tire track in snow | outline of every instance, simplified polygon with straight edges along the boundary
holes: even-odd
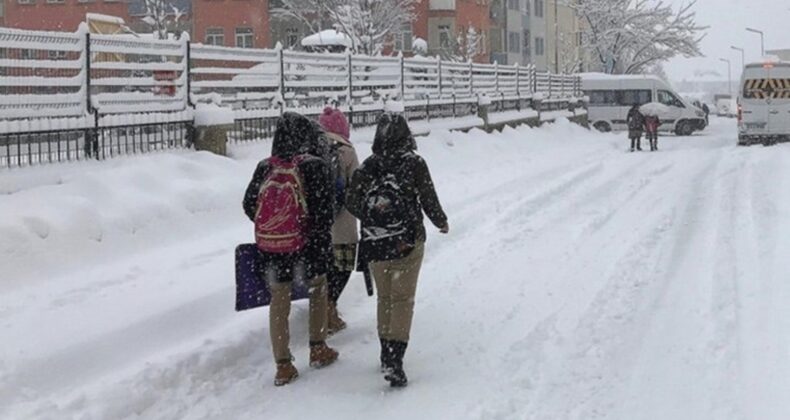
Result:
[[[651,218],[650,227],[642,231],[609,274],[607,285],[600,290],[592,304],[578,317],[579,323],[569,334],[560,334],[551,316],[543,321],[521,341],[513,345],[508,365],[524,365],[524,371],[519,376],[533,378],[530,388],[534,391],[518,405],[530,407],[531,418],[598,418],[606,411],[596,407],[598,400],[613,379],[607,377],[608,364],[617,359],[618,370],[626,370],[629,362],[621,358],[630,356],[617,350],[625,344],[638,345],[642,333],[632,330],[639,325],[637,318],[649,318],[649,314],[640,310],[639,302],[651,296],[660,295],[666,285],[662,283],[661,269],[655,262],[660,260],[656,257],[682,245],[683,238],[673,242],[672,231],[678,231],[683,221],[695,215],[694,204],[687,205],[686,214],[681,214],[683,197],[675,197],[670,206]],[[710,178],[717,162],[713,157],[694,178]],[[698,181],[686,195],[699,200],[702,188]],[[564,378],[551,378],[564,372],[571,376]]]

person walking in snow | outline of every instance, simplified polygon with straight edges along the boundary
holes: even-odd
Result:
[[[272,295],[269,316],[271,342],[277,369],[274,384],[280,386],[291,383],[298,375],[289,346],[289,320],[292,282],[309,282],[309,318],[310,366],[320,368],[332,364],[338,357],[338,352],[327,346],[327,284],[326,275],[332,260],[331,234],[334,194],[328,165],[323,159],[303,153],[304,149],[315,143],[319,134],[311,121],[297,113],[285,113],[278,121],[274,137],[271,156],[259,163],[246,190],[243,202],[244,213],[256,224],[256,242],[261,253],[264,268],[261,274],[269,286]]]
[[[346,324],[340,316],[337,307],[339,299],[355,267],[358,237],[357,221],[344,205],[337,212],[332,231],[332,239],[334,251],[334,263],[329,266],[328,283],[329,302],[328,307],[328,331],[330,335],[346,328]],[[359,165],[357,154],[350,140],[350,130],[348,121],[343,113],[335,108],[327,107],[319,118],[319,123],[327,138],[337,150],[337,178],[335,182],[336,193],[339,198],[340,203],[345,203],[346,188],[350,183],[352,175]]]
[[[640,112],[638,104],[634,104],[627,114],[627,123],[629,131],[629,138],[631,141],[630,151],[634,153],[635,149],[641,151],[641,138],[643,133],[644,117],[642,113]]]
[[[705,103],[702,104],[702,109],[705,114],[705,124],[706,126],[709,125],[709,118],[710,110],[709,106]]]
[[[647,134],[647,139],[649,140],[651,151],[657,151],[658,129],[661,124],[659,117],[656,115],[647,115],[644,119],[645,130]]]
[[[379,118],[372,148],[372,154],[353,175],[347,198],[347,209],[361,221],[360,260],[372,273],[378,293],[377,321],[381,348],[380,359],[385,378],[392,387],[405,387],[408,381],[403,366],[403,360],[409,341],[417,282],[425,249],[426,232],[423,223],[423,211],[442,233],[449,233],[448,220],[438,199],[427,164],[416,152],[416,143],[404,117],[399,114],[385,113]]]

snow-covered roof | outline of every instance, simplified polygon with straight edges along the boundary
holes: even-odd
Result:
[[[124,19],[120,18],[120,17],[102,14],[96,13],[86,13],[86,20],[91,21],[110,23],[120,25],[124,25],[125,23]]]
[[[332,29],[328,29],[306,37],[301,40],[301,45],[305,47],[312,46],[339,46],[352,47],[352,40],[345,34]]]
[[[785,61],[781,60],[778,56],[772,55],[766,55],[759,61],[746,64],[745,67],[749,68],[762,67],[767,64],[772,64],[775,66],[787,67],[790,66],[790,61]]]
[[[582,79],[587,80],[634,80],[653,79],[658,78],[654,75],[636,74],[617,74],[595,73],[580,73],[579,75]]]

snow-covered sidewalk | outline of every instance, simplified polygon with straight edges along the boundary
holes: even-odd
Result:
[[[707,134],[660,139],[658,153],[625,153],[625,135],[593,133],[563,121],[548,127],[507,129],[501,134],[436,132],[418,140],[451,221],[450,236],[429,235],[426,261],[420,279],[412,341],[406,360],[411,386],[393,393],[378,374],[374,299],[366,297],[361,278],[355,275],[340,305],[350,329],[331,339],[342,355],[337,365],[317,372],[307,367],[307,313],[305,301],[294,305],[292,342],[301,378],[291,386],[275,390],[265,310],[233,313],[233,247],[250,239],[252,227],[241,212],[241,195],[257,160],[267,154],[268,144],[236,146],[233,161],[201,153],[181,152],[7,172],[0,175],[0,343],[0,418],[163,419],[291,418],[584,419],[784,419],[790,410],[790,309],[790,259],[790,146],[736,148],[733,122],[715,119]],[[362,157],[370,153],[368,139],[357,139]]]

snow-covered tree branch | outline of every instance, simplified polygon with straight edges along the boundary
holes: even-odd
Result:
[[[167,39],[168,33],[177,31],[177,26],[185,13],[177,7],[174,0],[144,0],[145,11],[145,15],[141,20],[149,26],[156,35],[158,39]]]
[[[454,37],[447,35],[447,39],[451,42],[442,48],[441,54],[444,59],[460,62],[474,61],[477,56],[484,52],[485,44],[485,35],[481,33],[474,27],[470,25],[465,31],[461,31]]]
[[[585,0],[568,2],[567,5],[575,9],[583,21],[582,48],[592,55],[593,59],[605,73],[640,73],[654,65],[679,55],[686,57],[701,56],[700,43],[707,28],[696,23],[696,16],[693,10],[696,0],[680,7],[676,10],[664,0]]]
[[[372,55],[380,53],[392,36],[401,32],[404,25],[410,23],[415,19],[414,7],[419,0],[282,0],[282,5],[272,11],[275,16],[290,18],[306,24],[315,32],[322,30],[321,22],[327,22],[338,31],[347,35],[352,40],[352,50],[357,53]]]

